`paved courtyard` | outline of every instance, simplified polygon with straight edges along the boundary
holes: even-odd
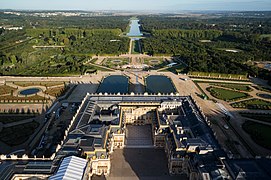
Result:
[[[134,125],[127,125],[126,130],[126,135],[125,146],[128,147],[153,147],[152,133],[151,129],[151,125],[138,126]]]
[[[110,175],[105,179],[114,180],[134,180],[138,179],[143,180],[153,180],[174,179],[179,180],[188,178],[181,176],[170,176],[168,171],[166,155],[163,149],[147,148],[125,148],[123,149],[118,149],[113,152],[112,156],[111,166],[111,170]]]

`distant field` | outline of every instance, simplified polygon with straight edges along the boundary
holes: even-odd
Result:
[[[242,126],[242,127],[251,137],[254,141],[256,143],[266,148],[271,149],[271,126],[265,125],[258,123],[250,121],[246,121]]]
[[[240,99],[249,97],[251,96],[246,93],[239,92],[225,89],[221,88],[212,87],[208,87],[207,89],[211,94],[213,96],[216,98],[226,101],[231,101]]]

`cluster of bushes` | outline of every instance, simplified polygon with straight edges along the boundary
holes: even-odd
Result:
[[[239,108],[252,109],[269,110],[271,110],[271,104],[270,102],[259,99],[251,99],[249,100],[242,101],[240,102],[232,103],[231,106],[235,108]]]

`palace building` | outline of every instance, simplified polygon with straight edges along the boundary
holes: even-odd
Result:
[[[21,157],[13,155],[1,155],[0,179],[11,179],[15,180],[32,178],[41,179],[91,179],[98,176],[107,176],[114,175],[114,163],[121,151],[130,153],[138,147],[142,153],[146,152],[165,151],[164,163],[167,163],[168,172],[174,179],[178,178],[207,180],[212,179],[230,179],[247,178],[247,176],[256,177],[259,179],[270,179],[271,175],[268,169],[271,163],[270,159],[266,158],[258,159],[229,159],[218,144],[206,118],[197,104],[190,96],[182,96],[172,94],[166,95],[150,95],[146,94],[142,95],[128,94],[130,95],[87,94],[76,113],[72,119],[65,133],[63,141],[57,147],[56,151],[49,157],[33,157],[25,155]],[[148,156],[140,156],[151,159],[156,157]],[[137,159],[136,154],[132,154],[133,158]],[[158,166],[154,162],[153,166]]]
[[[169,173],[173,175],[184,174],[188,177],[200,177],[201,175],[198,166],[200,162],[201,156],[210,156],[214,157],[218,160],[214,167],[218,167],[219,161],[219,155],[217,155],[220,150],[211,130],[207,124],[207,120],[193,99],[189,96],[169,95],[110,95],[88,94],[82,103],[81,107],[76,115],[73,126],[69,132],[65,141],[57,154],[58,157],[63,156],[76,155],[82,156],[88,159],[89,177],[93,175],[109,175],[111,167],[111,154],[114,153],[114,149],[129,147],[131,148],[142,147],[163,148],[166,153],[168,163]],[[204,171],[204,165],[200,168]]]

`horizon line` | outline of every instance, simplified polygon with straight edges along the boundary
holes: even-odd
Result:
[[[202,11],[206,12],[210,11],[208,12],[271,12],[271,10],[214,10],[188,10],[190,9],[184,10],[174,10],[170,9],[166,10],[167,9],[147,10],[140,9],[136,10],[112,9],[100,9],[92,10],[74,9],[22,9],[4,8],[0,8],[0,11],[6,10],[19,11],[81,11],[88,12],[105,11],[115,11],[132,12],[140,12],[138,11],[145,12],[150,12],[161,11],[165,12],[166,11],[179,12],[183,11],[196,12],[202,12]]]

